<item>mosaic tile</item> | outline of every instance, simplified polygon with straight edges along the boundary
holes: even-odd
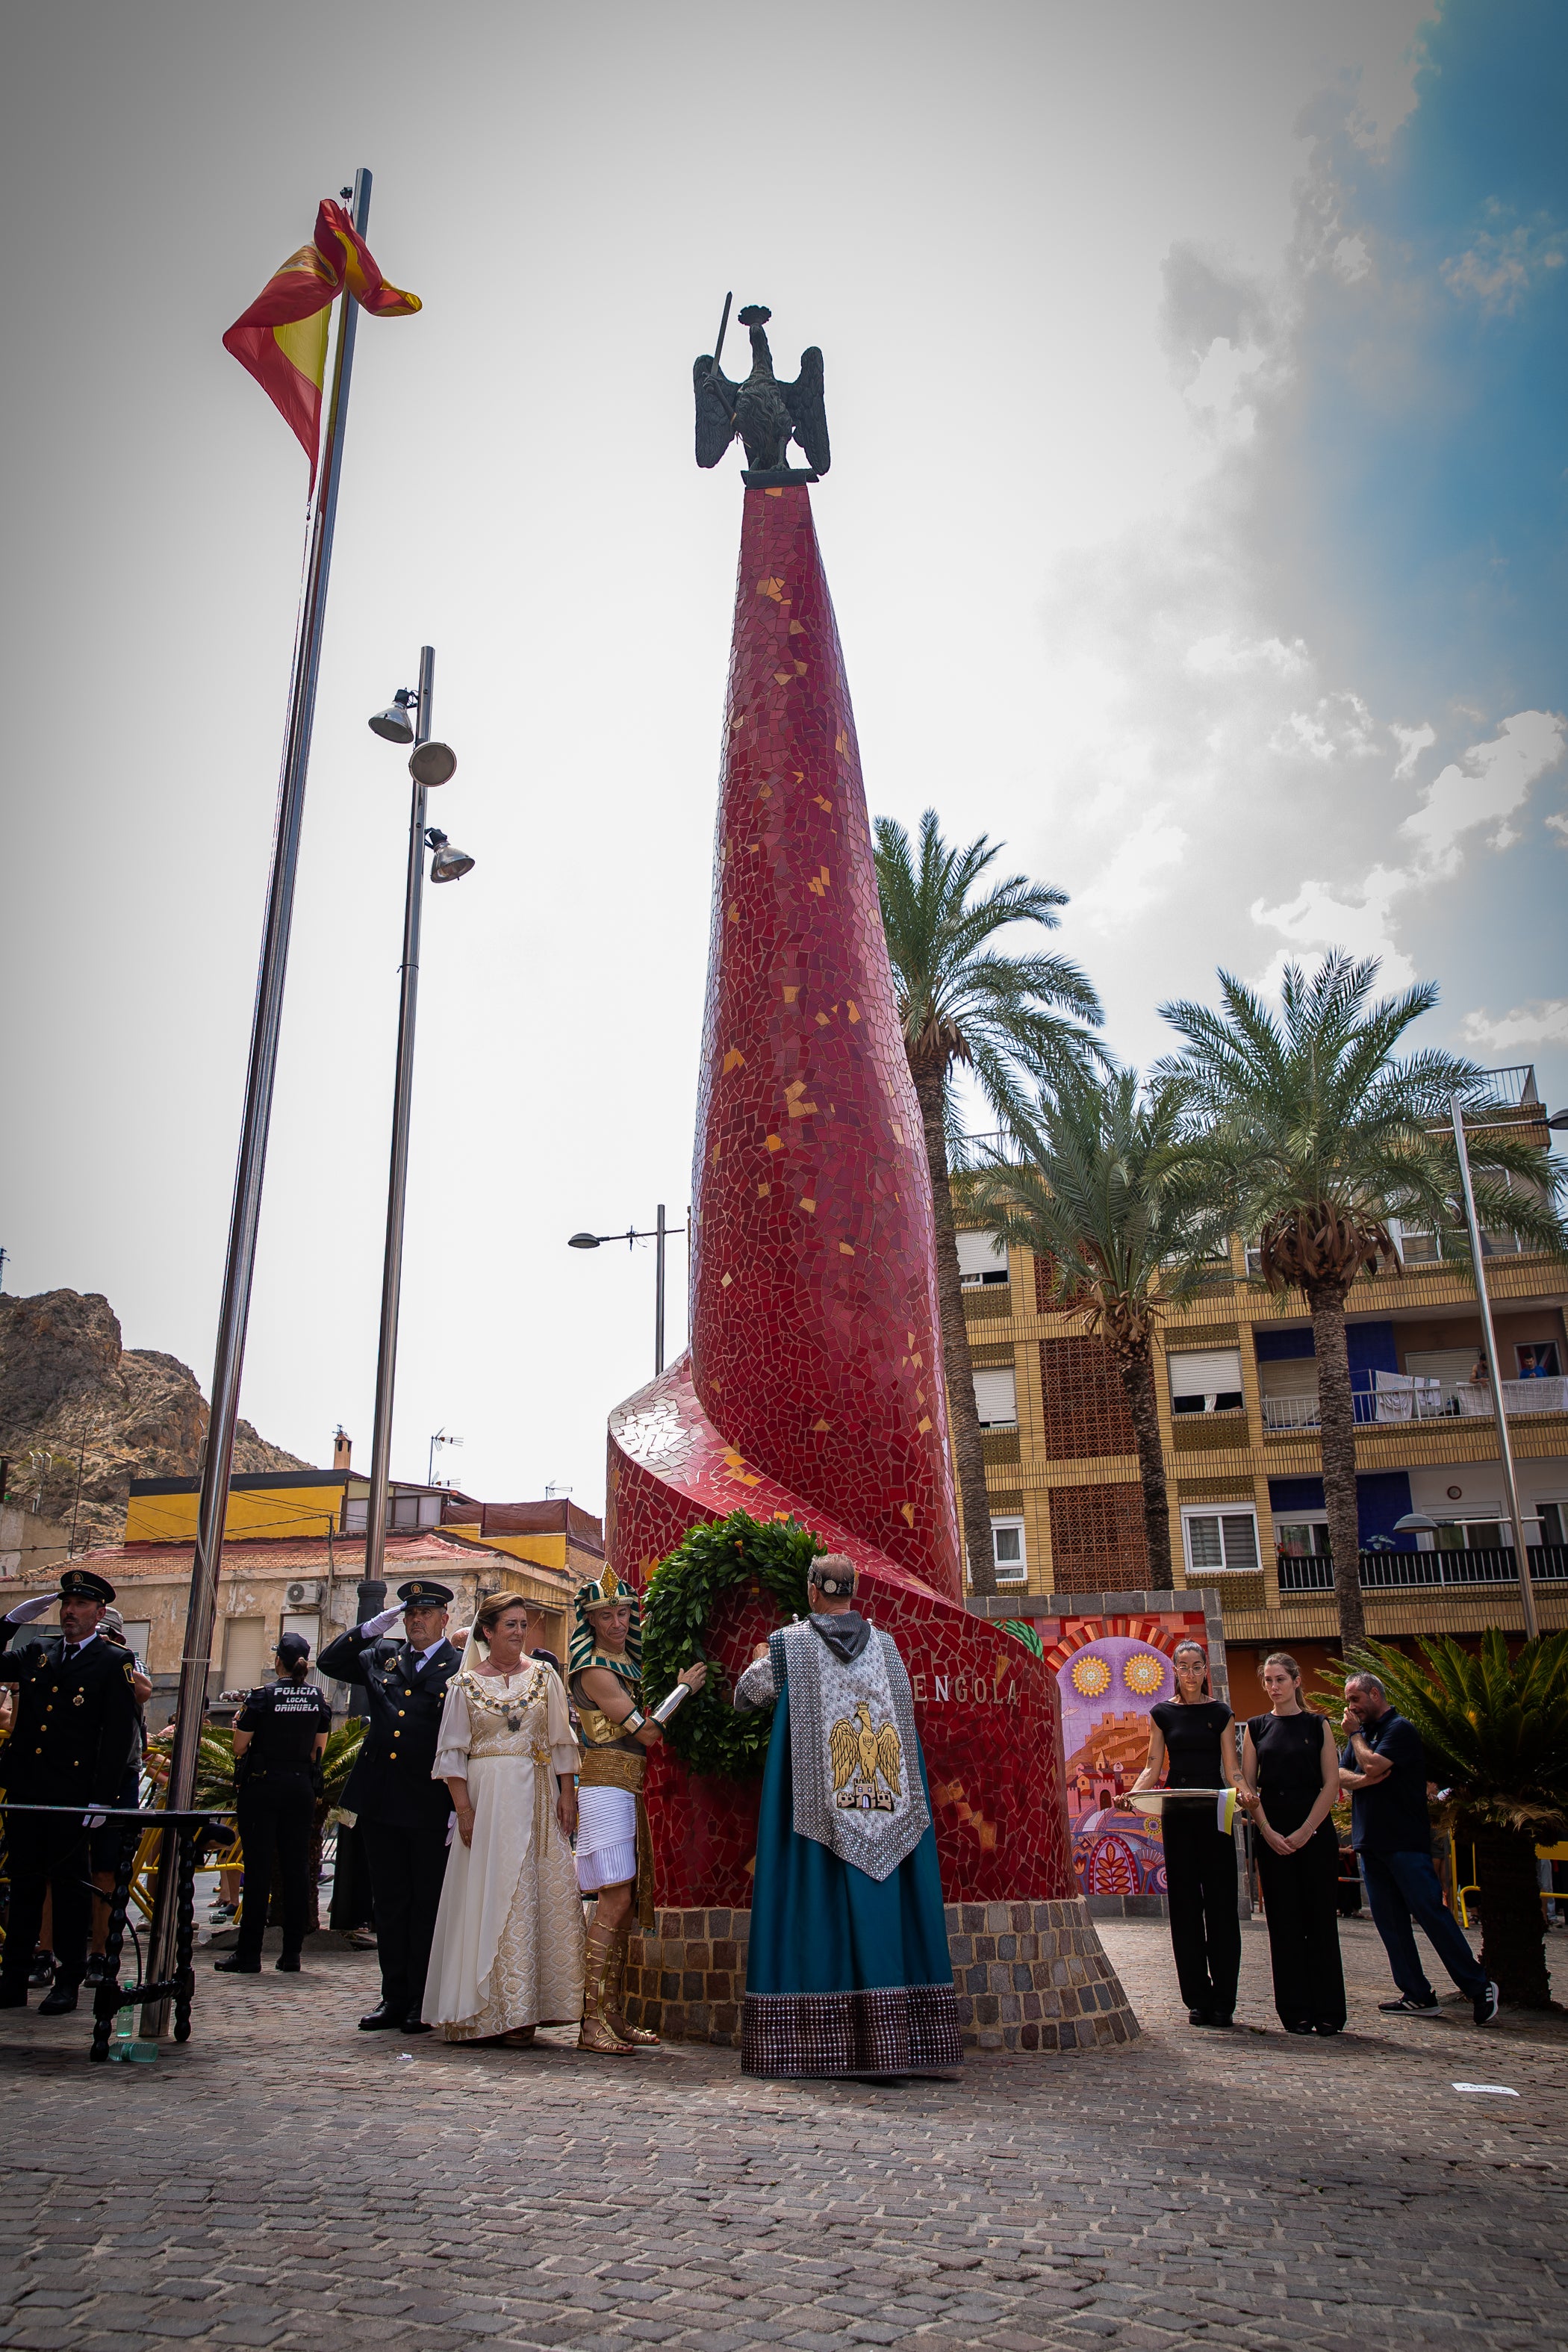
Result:
[[[863,1570],[865,1612],[899,1640],[913,1681],[948,1899],[979,1903],[1063,1900],[1073,1894],[1053,1675],[1016,1641],[963,1609],[935,1286],[929,1176],[883,941],[852,706],[805,487],[746,490],[719,799],[710,965],[694,1158],[689,1352],[611,1416],[606,1546],[616,1570],[639,1584],[695,1521],[744,1507],[756,1517],[794,1513]],[[654,1751],[647,1787],[658,1903],[677,1910],[750,1906],[758,1789],[692,1778],[668,1751]],[[734,1675],[775,1620],[761,1594],[740,1597],[710,1632],[710,1651]],[[719,1993],[666,1993],[700,2006]]]

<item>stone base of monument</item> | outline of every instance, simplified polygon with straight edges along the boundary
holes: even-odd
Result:
[[[946,1916],[963,2045],[966,2052],[1062,2055],[1124,2044],[1140,2034],[1138,2022],[1081,1899],[947,1905]],[[627,2021],[670,2039],[739,2047],[751,1916],[748,1909],[659,1910],[654,1933],[632,1935],[626,1983]]]

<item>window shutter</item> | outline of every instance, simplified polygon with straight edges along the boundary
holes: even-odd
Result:
[[[974,1394],[979,1418],[983,1426],[1013,1425],[1016,1423],[1016,1375],[1013,1367],[981,1369],[973,1373]]]
[[[1173,1352],[1168,1358],[1171,1390],[1173,1400],[1241,1391],[1242,1382],[1239,1349],[1223,1349]]]
[[[980,1281],[1005,1282],[1008,1276],[1008,1255],[1006,1246],[994,1231],[982,1229],[957,1232],[956,1240],[961,1278],[966,1282]]]

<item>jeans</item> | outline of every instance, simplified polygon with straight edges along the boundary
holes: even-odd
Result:
[[[1426,2003],[1436,1998],[1420,1962],[1412,1923],[1419,1924],[1458,1988],[1473,2000],[1485,1990],[1488,1980],[1455,1916],[1445,1906],[1431,1855],[1414,1851],[1375,1854],[1362,1851],[1360,1856],[1373,1919],[1387,1953],[1394,1979],[1402,1992]]]

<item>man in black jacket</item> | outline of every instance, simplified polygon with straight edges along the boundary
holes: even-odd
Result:
[[[397,1605],[340,1637],[318,1654],[321,1675],[364,1689],[367,1727],[364,1742],[342,1798],[342,1808],[356,1814],[370,1869],[383,1994],[378,2007],[360,2021],[361,2031],[428,2032],[420,2013],[446,1862],[450,1799],[444,1782],[431,1778],[447,1684],[458,1669],[458,1654],[444,1636],[452,1591],[426,1579],[400,1585]],[[400,1642],[384,1638],[401,1614],[406,1638]]]
[[[6,1752],[6,1797],[11,1805],[83,1807],[77,1815],[8,1813],[6,1830],[12,1896],[0,1979],[0,2008],[26,2006],[29,1971],[47,1891],[51,1892],[57,1971],[39,2014],[58,2015],[75,2010],[85,1965],[90,1900],[89,1826],[95,1810],[118,1805],[137,1718],[132,1654],[98,1638],[98,1626],[115,1592],[107,1580],[85,1569],[68,1569],[61,1577],[58,1591],[20,1603],[0,1624],[0,1680],[18,1685],[16,1721]],[[60,1631],[11,1647],[18,1630],[58,1600]]]

